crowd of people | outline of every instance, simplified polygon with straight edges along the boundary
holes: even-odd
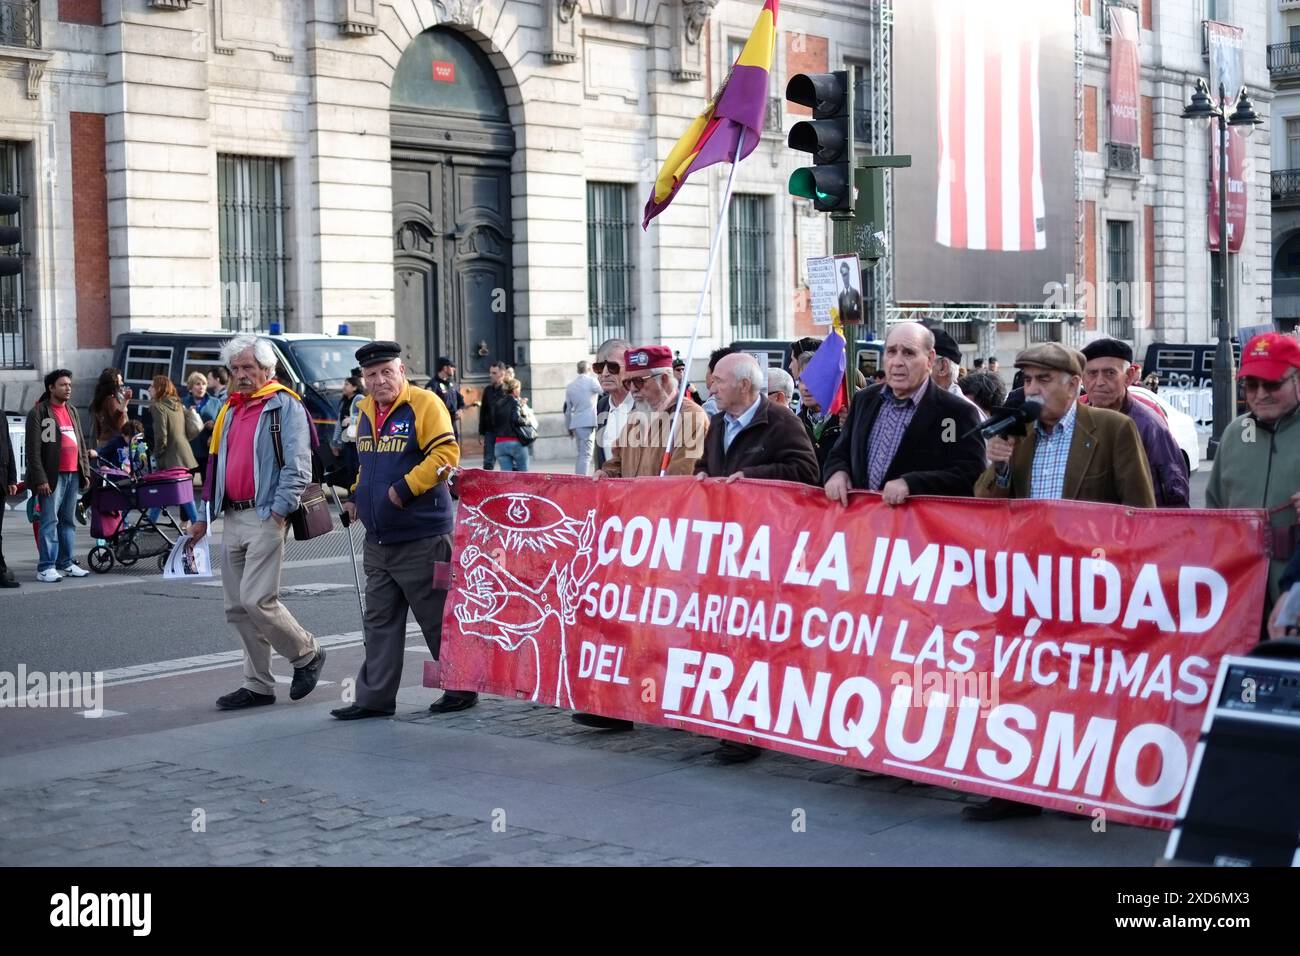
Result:
[[[846,508],[853,492],[873,492],[893,508],[921,495],[1087,501],[1141,508],[1189,508],[1188,468],[1158,405],[1132,388],[1141,375],[1127,343],[1101,338],[1079,351],[1054,343],[1035,344],[1016,355],[1016,386],[1009,395],[994,360],[967,372],[960,348],[945,332],[909,322],[890,327],[872,385],[860,375],[848,405],[829,415],[803,378],[821,343],[812,338],[794,343],[788,369],[764,369],[752,354],[724,347],[709,355],[703,395],[686,381],[683,361],[664,345],[605,341],[565,390],[564,426],[576,445],[575,472],[597,480],[671,476],[786,481],[822,487],[828,499]],[[123,467],[202,470],[202,495],[212,520],[224,519],[223,580],[226,616],[245,650],[242,685],[216,702],[224,710],[273,704],[272,649],[294,665],[290,699],[301,699],[316,687],[327,653],[278,600],[287,524],[312,476],[313,427],[296,394],[275,379],[275,356],[267,340],[241,335],[225,344],[221,368],[188,377],[183,401],[165,375],[151,385],[152,461],[139,458],[143,427],[126,414],[132,395],[117,369],[105,369],[92,400],[93,443],[85,442],[71,399],[72,374],[53,370],[27,420],[27,482],[40,504],[39,582],[86,574],[72,559],[76,503],[96,457]],[[365,527],[365,654],[354,702],[331,713],[343,721],[393,714],[402,671],[406,616],[414,613],[433,658],[439,658],[446,589],[433,583],[451,555],[454,505],[448,482],[461,462],[460,426],[465,408],[478,407],[486,470],[526,471],[539,424],[511,367],[495,361],[479,401],[469,406],[455,383],[455,364],[442,357],[427,388],[409,382],[398,343],[372,341],[356,352],[358,366],[343,386],[332,444],[351,495],[344,509]],[[1293,622],[1284,618],[1279,596],[1300,579],[1300,342],[1273,332],[1253,338],[1242,351],[1240,375],[1248,410],[1228,425],[1213,463],[1207,507],[1266,509],[1274,530],[1264,635],[1281,636]],[[982,437],[980,424],[1009,406],[1028,402],[1039,411],[1022,436]],[[993,820],[1039,812],[1035,807],[996,799],[964,810],[974,820]],[[475,705],[476,694],[449,690],[429,709],[443,714]],[[6,434],[0,448],[0,483],[12,495],[17,478]],[[724,741],[717,759],[731,763],[757,758],[758,748]],[[606,730],[631,730],[627,722],[580,712],[575,721]],[[191,539],[202,540],[209,525],[191,510]],[[12,582],[0,549],[0,585]]]

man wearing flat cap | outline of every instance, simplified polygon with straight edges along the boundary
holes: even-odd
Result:
[[[360,404],[357,434],[358,476],[344,510],[365,526],[364,565],[367,580],[364,621],[365,658],[357,678],[355,703],[330,712],[336,719],[347,720],[386,716],[394,714],[406,650],[405,632],[408,610],[414,613],[434,660],[440,657],[441,625],[447,590],[434,588],[435,565],[451,560],[453,512],[447,481],[460,458],[447,405],[435,393],[409,385],[398,342],[375,341],[356,350],[368,393]],[[429,709],[437,714],[466,708],[476,703],[477,694],[447,690]]]
[[[1145,508],[1155,508],[1155,499],[1145,454],[1134,420],[1118,412],[1086,406],[1077,402],[1082,372],[1079,353],[1055,343],[1044,343],[1020,352],[1014,366],[1022,372],[1025,397],[1042,401],[1041,414],[1025,438],[994,437],[987,442],[987,457],[993,464],[981,475],[974,489],[977,497],[1091,501]],[[978,822],[1041,814],[1042,808],[994,797],[986,803],[965,807],[962,815]]]
[[[1083,380],[1087,393],[1081,401],[1095,409],[1106,409],[1124,414],[1131,418],[1137,427],[1149,465],[1157,507],[1189,507],[1190,501],[1187,463],[1161,411],[1130,393],[1129,386],[1135,383],[1139,369],[1132,364],[1133,354],[1130,345],[1119,340],[1106,338],[1092,341],[1083,350],[1085,363]]]

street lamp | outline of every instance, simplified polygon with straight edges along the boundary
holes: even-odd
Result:
[[[1219,312],[1217,327],[1217,343],[1212,377],[1213,417],[1210,457],[1214,456],[1222,435],[1236,411],[1235,367],[1231,345],[1232,325],[1228,295],[1229,251],[1227,204],[1228,126],[1240,128],[1247,136],[1262,120],[1256,112],[1244,86],[1240,90],[1232,114],[1228,115],[1228,95],[1221,83],[1217,105],[1212,99],[1208,85],[1204,79],[1198,79],[1190,101],[1183,110],[1183,117],[1208,127],[1217,118],[1219,132],[1218,143],[1219,177],[1218,191],[1219,213],[1220,273],[1217,289]]]

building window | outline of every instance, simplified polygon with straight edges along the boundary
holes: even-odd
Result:
[[[285,208],[281,160],[272,158],[220,155],[218,159],[218,186],[221,296],[223,327],[231,330],[267,332],[274,323],[284,332],[289,309],[286,297]]]
[[[1107,269],[1106,306],[1109,319],[1109,334],[1116,339],[1131,340],[1133,336],[1134,276],[1133,249],[1133,223],[1125,221],[1107,221]]]
[[[28,366],[26,351],[26,333],[29,313],[26,302],[23,272],[16,275],[0,278],[0,368],[20,368]],[[0,142],[0,194],[21,196],[23,191],[21,176],[21,149],[18,143]],[[22,208],[13,217],[0,217],[0,225],[17,226],[22,234],[23,220]],[[5,255],[22,255],[22,243],[3,249]]]
[[[732,199],[728,218],[729,246],[730,329],[733,340],[746,339],[759,339],[767,337],[767,321],[769,313],[769,284],[768,245],[769,231],[766,218],[766,203],[764,197],[755,195],[735,195]]]
[[[40,6],[38,0],[3,0],[0,4],[0,45],[33,49],[40,49]]]
[[[1029,325],[1029,338],[1031,343],[1061,342],[1062,323],[1059,319],[1042,319],[1034,318]]]
[[[1288,36],[1288,42],[1293,44],[1300,43],[1300,24],[1291,24],[1287,26]]]
[[[1300,118],[1287,118],[1286,123],[1287,151],[1287,169],[1295,170],[1300,169]]]
[[[591,351],[595,352],[600,343],[612,338],[630,339],[633,313],[635,308],[633,287],[634,269],[631,252],[631,238],[633,225],[628,213],[628,188],[621,184],[587,183],[588,284],[588,316]]]

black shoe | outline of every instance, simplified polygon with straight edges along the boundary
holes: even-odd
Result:
[[[302,666],[295,668],[289,694],[290,700],[297,701],[310,694],[317,684],[326,656],[326,651],[322,646],[313,660]]]
[[[587,727],[619,732],[632,730],[634,726],[633,721],[607,717],[600,715],[580,712],[573,715],[574,722]]]
[[[762,752],[762,748],[752,745],[735,743],[728,741],[722,741],[714,755],[716,762],[724,764],[733,764],[746,762],[756,759]]]
[[[465,692],[449,691],[444,692],[443,696],[429,706],[429,711],[433,713],[450,713],[470,708],[477,703],[478,696],[476,692]]]
[[[84,526],[88,524],[88,520],[86,510],[86,505],[84,501],[78,500],[75,510],[75,518],[77,523]]]
[[[329,713],[333,717],[340,720],[352,720],[379,717],[390,717],[393,713],[368,708],[358,705],[351,705],[346,707],[333,710]]]
[[[992,822],[1012,818],[1036,816],[1042,814],[1042,807],[994,797],[983,804],[965,806],[962,813],[964,819],[979,822]]]
[[[218,698],[217,703],[218,709],[227,710],[233,710],[273,704],[276,696],[256,693],[242,687],[236,691]]]
[[[7,569],[8,568],[0,565],[0,588],[16,588],[21,586],[14,576],[12,572]]]

